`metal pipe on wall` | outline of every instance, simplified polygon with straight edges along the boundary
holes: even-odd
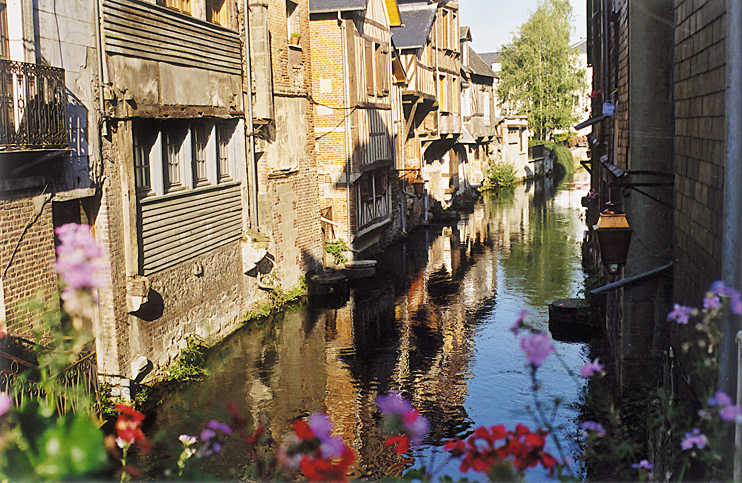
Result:
[[[740,225],[742,193],[742,119],[742,2],[730,0],[727,4],[727,52],[726,75],[727,81],[726,104],[726,152],[724,168],[724,207],[722,237],[722,280],[729,286],[741,289],[740,270]],[[719,389],[729,394],[735,394],[737,366],[735,335],[742,327],[739,316],[733,314],[725,318],[722,327],[722,338],[719,362]]]
[[[350,152],[349,103],[347,63],[347,44],[345,23],[342,18],[342,14],[338,10],[338,22],[341,27],[341,43],[343,71],[343,110],[345,134],[346,181],[346,204],[347,226],[347,240],[348,246],[352,248],[351,227],[351,174],[350,170],[351,166]]]
[[[258,218],[257,195],[258,188],[255,152],[253,115],[252,94],[252,75],[251,52],[250,26],[249,15],[250,9],[249,4],[249,0],[244,0],[243,7],[245,37],[245,41],[246,71],[246,93],[243,97],[243,103],[245,104],[246,118],[246,128],[248,132],[246,139],[248,155],[248,196],[250,205],[249,209],[251,229],[258,230]]]

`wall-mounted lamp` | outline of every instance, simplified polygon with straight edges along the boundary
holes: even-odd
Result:
[[[602,261],[608,271],[613,275],[617,274],[620,267],[626,264],[627,256],[630,244],[631,235],[633,230],[629,225],[624,213],[615,213],[613,207],[613,203],[606,203],[606,210],[601,213],[597,223],[593,228],[597,235]],[[610,267],[615,266],[619,267],[614,270]]]
[[[424,180],[420,177],[419,173],[417,177],[412,183],[413,189],[415,195],[419,198],[422,196],[424,188]]]

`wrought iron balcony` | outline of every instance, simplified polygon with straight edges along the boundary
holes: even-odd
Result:
[[[66,94],[64,69],[35,64],[0,59],[0,150],[22,150],[61,149],[69,146],[66,118]]]

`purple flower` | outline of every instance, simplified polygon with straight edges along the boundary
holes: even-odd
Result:
[[[603,365],[598,363],[598,357],[591,362],[587,362],[581,369],[580,372],[580,376],[584,378],[590,377],[596,372],[602,372],[604,367]]]
[[[703,302],[704,308],[708,309],[712,309],[719,308],[721,305],[721,301],[718,295],[714,295],[711,297],[705,297]]]
[[[686,433],[684,440],[681,443],[681,448],[684,450],[690,449],[694,446],[698,447],[699,449],[703,448],[707,445],[708,441],[705,435],[701,434],[699,429],[695,428],[692,433]]]
[[[528,310],[523,309],[520,313],[518,317],[513,325],[510,329],[517,338],[519,328],[525,319],[529,314]]]
[[[232,435],[232,429],[227,425],[219,422],[219,421],[212,419],[208,424],[208,428],[217,431],[217,430],[222,432],[228,435]]]
[[[551,341],[548,335],[543,333],[539,333],[532,336],[521,339],[520,344],[521,349],[524,351],[529,362],[538,368],[548,356],[555,350]]]
[[[730,308],[735,314],[742,315],[742,299],[740,295],[740,292],[730,287],[727,287],[723,281],[715,281],[709,291],[715,294],[724,296],[730,298]]]
[[[692,307],[682,306],[678,304],[674,304],[674,310],[667,315],[667,320],[675,320],[679,324],[688,324],[690,315],[692,315],[693,311]]]
[[[597,422],[593,421],[586,421],[580,425],[580,428],[587,430],[596,431],[601,437],[605,435],[605,431],[601,424]]]
[[[718,406],[716,405],[723,406],[730,405],[732,402],[730,397],[725,393],[721,391],[717,391],[713,397],[709,399],[708,404],[710,406]]]
[[[201,432],[200,437],[200,439],[205,442],[207,442],[212,438],[216,436],[216,432],[210,429],[205,429]]]
[[[9,411],[12,406],[12,400],[10,396],[5,392],[0,392],[0,416],[4,415]]]
[[[735,420],[741,415],[741,410],[740,406],[736,405],[730,405],[732,404],[724,406],[720,411],[719,414],[721,418],[725,421],[730,421]]]
[[[644,459],[637,464],[632,464],[632,468],[642,469],[645,470],[649,470],[653,469],[653,466],[648,460]]]
[[[407,401],[396,391],[386,396],[380,396],[376,398],[376,403],[384,416],[389,422],[389,427],[398,428],[402,432],[408,435],[412,443],[419,444],[427,433],[429,429],[429,421],[423,416]]]
[[[57,249],[57,270],[65,284],[75,289],[88,288],[95,289],[105,287],[105,278],[108,268],[101,249],[97,244],[88,226],[71,223],[60,226],[55,231],[61,241]]]
[[[326,415],[315,413],[310,416],[308,424],[314,434],[321,442],[321,450],[324,458],[338,458],[342,456],[345,445],[341,437],[332,437],[330,433],[333,427],[332,423]]]

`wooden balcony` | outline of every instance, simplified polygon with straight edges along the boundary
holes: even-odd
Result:
[[[66,120],[66,94],[64,69],[28,63],[5,60],[0,60],[0,151],[59,149],[67,148],[69,144]]]

